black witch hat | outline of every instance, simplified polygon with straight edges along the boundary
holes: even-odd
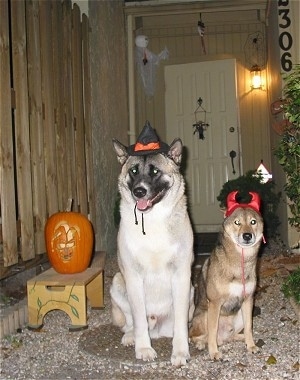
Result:
[[[160,141],[154,129],[153,129],[150,124],[147,120],[143,129],[138,137],[136,144],[130,145],[127,149],[127,153],[132,156],[136,156],[152,154],[163,153],[168,153],[169,149],[170,149],[169,145],[165,143]]]

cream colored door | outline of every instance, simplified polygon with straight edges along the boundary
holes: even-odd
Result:
[[[184,174],[187,184],[187,192],[191,218],[196,232],[214,232],[219,230],[223,217],[217,197],[224,183],[231,179],[236,178],[240,175],[239,125],[238,106],[236,91],[236,63],[233,59],[165,66],[165,77],[166,91],[165,96],[167,141],[171,142],[175,137],[181,137],[187,153]],[[209,127],[204,132],[204,139],[200,139],[193,125],[202,121],[208,123]],[[200,97],[202,101],[202,106],[206,111],[206,121],[204,112],[195,112]]]

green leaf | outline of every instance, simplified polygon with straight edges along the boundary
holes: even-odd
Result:
[[[72,313],[78,318],[79,318],[79,314],[76,308],[72,306],[71,307]]]
[[[75,294],[71,294],[71,297],[75,300],[79,302],[79,299],[77,295]]]
[[[270,365],[277,364],[277,359],[272,355],[271,354],[267,360],[267,364]]]
[[[39,297],[37,300],[38,307],[41,308],[42,307],[42,303]]]

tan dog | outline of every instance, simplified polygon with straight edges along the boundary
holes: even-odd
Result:
[[[259,198],[257,193],[251,193],[252,199],[249,204],[238,204],[235,199],[237,192],[233,192],[228,195],[227,202],[228,206],[219,243],[210,256],[204,263],[198,282],[198,298],[191,327],[189,333],[191,339],[199,350],[204,349],[207,342],[210,358],[218,360],[223,356],[218,350],[218,345],[234,340],[245,340],[248,351],[253,353],[259,351],[254,342],[252,332],[252,321],[253,297],[256,286],[256,268],[257,256],[263,236],[263,220],[259,212]],[[239,333],[244,329],[244,334]]]

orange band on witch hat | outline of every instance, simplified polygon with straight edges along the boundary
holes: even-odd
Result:
[[[160,149],[160,143],[158,142],[152,142],[145,145],[140,143],[136,143],[134,147],[134,151],[140,151],[149,150],[153,150]]]

